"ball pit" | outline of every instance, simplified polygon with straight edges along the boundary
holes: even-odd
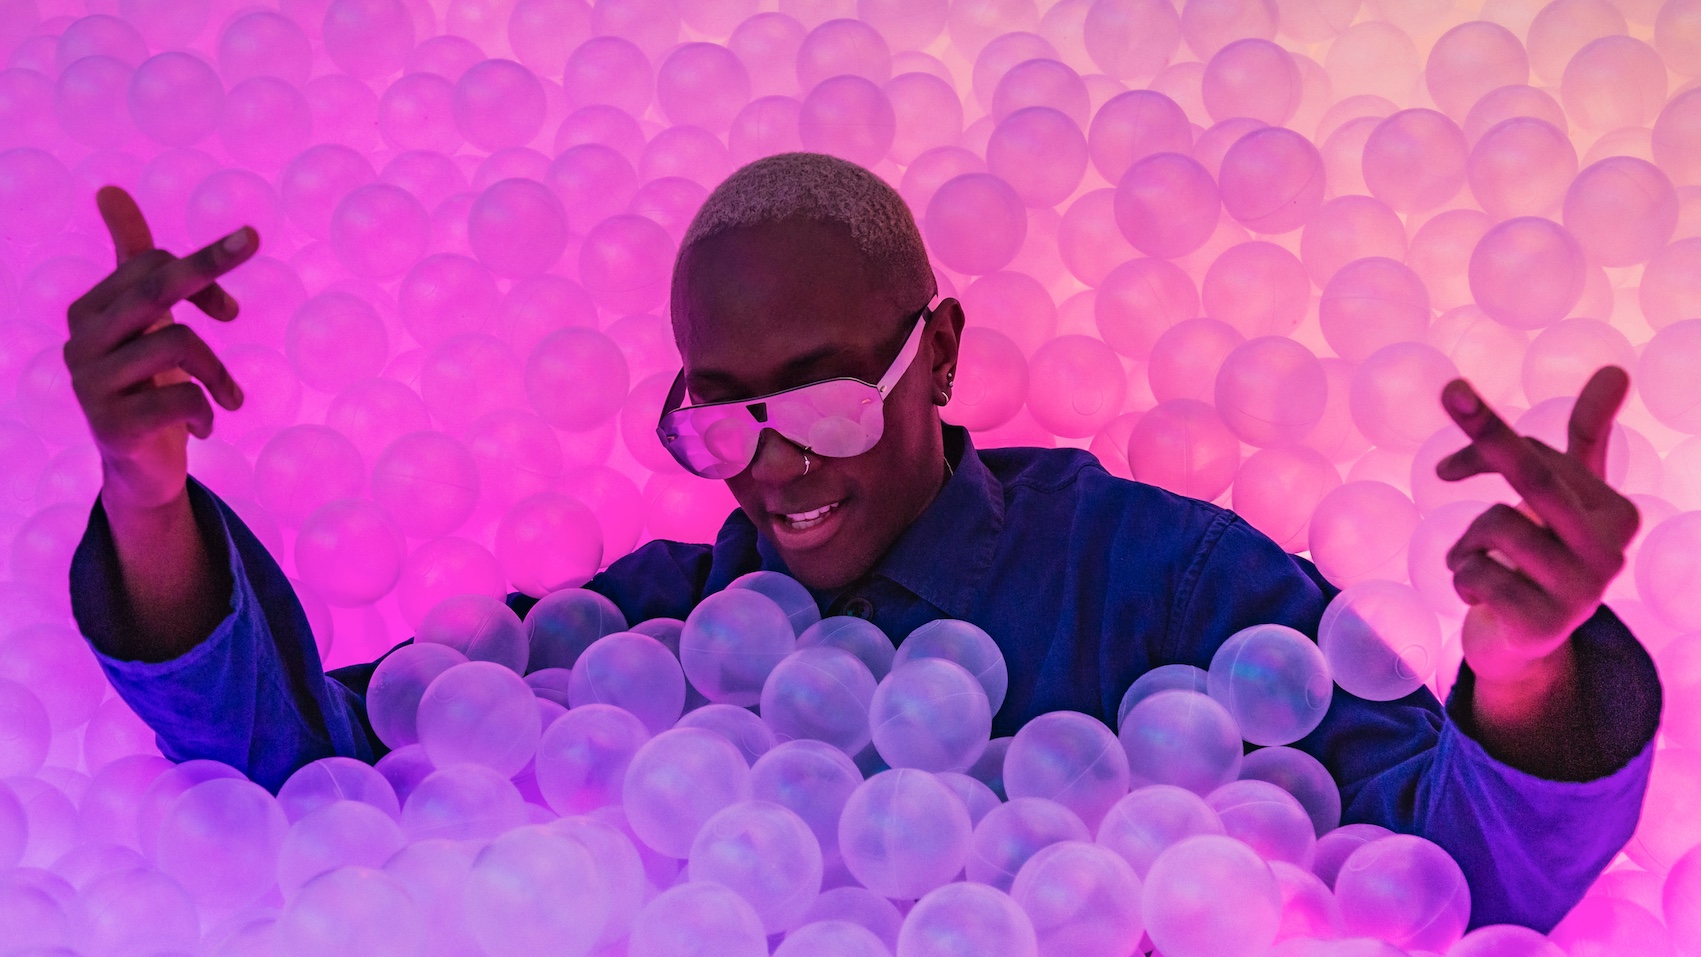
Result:
[[[0,6],[0,790],[0,953],[673,956],[1191,955],[1688,953],[1701,946],[1700,836],[1682,796],[1695,780],[1701,461],[1701,44],[1695,0],[1249,3],[1223,0],[283,0],[275,3],[33,0]],[[1126,688],[1115,724],[1059,711],[992,739],[1011,681],[996,641],[972,624],[944,619],[902,636],[822,611],[797,581],[764,572],[708,597],[686,618],[633,621],[579,584],[653,538],[713,539],[731,496],[681,472],[650,436],[679,357],[669,326],[668,279],[685,224],[711,188],[744,161],[800,148],[859,161],[901,191],[969,324],[946,420],[969,428],[980,448],[1024,444],[1091,449],[1112,472],[1229,507],[1340,586],[1315,643],[1273,624],[1247,629],[1209,663],[1156,665]],[[1441,848],[1344,819],[1337,782],[1299,747],[1337,694],[1378,701],[1452,687],[1464,612],[1442,554],[1488,502],[1515,500],[1497,479],[1440,484],[1432,465],[1463,442],[1436,403],[1441,383],[1462,374],[1510,420],[1553,441],[1583,377],[1608,361],[1634,374],[1608,474],[1642,508],[1643,526],[1607,599],[1657,656],[1668,695],[1658,761],[1639,834],[1551,938],[1514,926],[1465,931],[1470,891]],[[326,669],[370,661],[412,635],[371,674],[367,713],[389,753],[375,768],[337,757],[300,768],[274,796],[218,761],[167,762],[71,629],[64,574],[102,479],[59,352],[67,306],[110,269],[111,246],[91,199],[108,182],[136,196],[161,247],[180,254],[246,223],[260,233],[261,253],[220,281],[242,307],[228,326],[176,309],[223,357],[248,399],[189,448],[190,472],[231,504],[292,580]],[[542,600],[522,620],[500,600],[511,590]]]

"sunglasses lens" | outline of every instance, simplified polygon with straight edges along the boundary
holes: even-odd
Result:
[[[770,402],[771,421],[777,432],[827,457],[851,457],[867,451],[877,443],[883,431],[882,403],[877,389],[855,380],[833,380],[804,387]]]

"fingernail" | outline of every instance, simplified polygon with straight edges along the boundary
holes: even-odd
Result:
[[[247,247],[249,242],[246,228],[240,228],[227,236],[221,241],[221,246],[224,251],[231,253],[237,253],[242,251]]]
[[[1449,391],[1449,404],[1455,412],[1461,415],[1470,415],[1480,411],[1481,407],[1480,401],[1474,392],[1467,386],[1460,386]]]

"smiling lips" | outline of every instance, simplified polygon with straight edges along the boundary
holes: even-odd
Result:
[[[839,507],[842,503],[837,501],[808,511],[793,513],[781,513],[781,517],[790,528],[799,531],[810,529],[822,524],[831,512]]]

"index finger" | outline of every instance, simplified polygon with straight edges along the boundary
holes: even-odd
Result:
[[[1455,379],[1443,389],[1443,407],[1471,441],[1471,445],[1442,462],[1437,472],[1454,473],[1456,465],[1453,461],[1468,454],[1487,469],[1501,474],[1545,523],[1568,542],[1580,531],[1572,517],[1579,509],[1572,492],[1527,439],[1520,435],[1484,403],[1463,379]]]
[[[1581,461],[1598,477],[1605,478],[1605,462],[1613,419],[1628,393],[1630,376],[1617,366],[1604,366],[1596,371],[1582,390],[1573,407],[1569,421],[1567,455]]]
[[[139,207],[128,193],[120,187],[108,185],[100,188],[96,194],[97,207],[113,239],[117,262],[121,264],[141,252],[155,247],[150,229]]]

